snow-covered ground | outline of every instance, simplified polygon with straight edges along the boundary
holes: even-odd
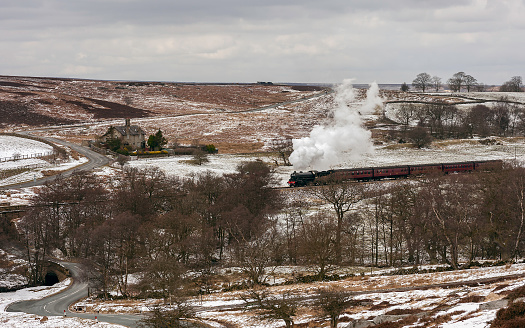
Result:
[[[134,160],[127,163],[131,167],[135,167],[142,168],[155,166],[159,168],[169,175],[174,175],[182,177],[189,177],[203,173],[210,172],[219,175],[235,172],[238,165],[245,161],[249,161],[255,158],[251,156],[225,155],[208,155],[209,162],[199,165],[191,164],[193,157],[191,156],[178,156],[161,158],[157,159],[153,158]]]
[[[57,316],[45,317],[29,314],[14,312],[7,312],[5,311],[9,304],[16,302],[25,300],[38,299],[54,294],[68,287],[71,282],[70,278],[63,281],[50,287],[35,287],[19,290],[15,292],[0,293],[0,327],[5,328],[32,328],[36,327],[71,328],[85,328],[89,327],[98,328],[118,328],[123,326],[99,322],[98,323],[92,320],[68,317]]]
[[[454,140],[439,142],[434,142],[430,148],[418,149],[414,148],[409,145],[398,145],[398,144],[376,147],[372,153],[365,155],[360,161],[346,162],[337,166],[340,167],[356,167],[379,166],[411,164],[441,163],[454,162],[501,159],[504,160],[517,160],[521,162],[525,160],[525,139],[521,138],[504,138],[492,137],[497,142],[492,145],[485,145],[481,143],[476,139]]]
[[[34,140],[23,138],[16,137],[12,136],[0,135],[0,158],[10,158],[17,154],[21,156],[28,156],[36,154],[52,153],[53,149],[51,146]]]
[[[335,287],[348,291],[369,291],[365,294],[354,296],[355,300],[365,300],[371,305],[348,308],[342,315],[339,328],[346,328],[351,321],[371,319],[399,309],[404,310],[427,312],[430,318],[447,317],[439,327],[448,328],[486,328],[495,317],[497,309],[489,306],[491,302],[501,300],[507,292],[525,285],[524,279],[515,279],[474,286],[461,286],[449,288],[426,288],[386,293],[374,292],[374,290],[416,286],[429,284],[507,276],[525,272],[525,264],[515,264],[511,266],[490,267],[449,272],[403,275],[399,276],[371,275],[357,276],[334,282],[324,282],[286,286],[277,286],[270,288],[271,293],[278,295],[285,291],[290,292],[295,296],[304,297],[314,295],[319,288]],[[40,316],[20,313],[5,312],[6,306],[17,301],[41,298],[65,289],[70,283],[69,279],[50,287],[40,287],[28,288],[14,292],[0,294],[0,327],[26,328],[33,327],[53,327],[57,328],[68,327],[101,327],[116,328],[121,326],[95,322],[91,320],[58,316],[44,319]],[[276,328],[284,326],[282,321],[265,321],[257,317],[253,312],[243,310],[242,291],[238,292],[218,293],[197,298],[189,302],[199,308],[198,317],[214,327],[226,327],[218,322],[227,322],[241,327],[262,328]],[[152,299],[141,302],[118,301],[101,303],[93,301],[82,302],[90,309],[104,312],[125,313],[146,311],[152,304]],[[300,310],[295,317],[295,323],[305,323],[314,320],[313,312]],[[231,310],[219,308],[230,305]],[[405,327],[417,327],[417,325],[409,325]]]

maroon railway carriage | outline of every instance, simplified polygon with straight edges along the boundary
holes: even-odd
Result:
[[[382,167],[374,168],[373,171],[373,179],[377,179],[377,180],[385,178],[394,178],[407,177],[410,173],[410,167],[408,166],[391,166],[389,167]]]
[[[341,169],[333,170],[332,175],[334,179],[338,181],[353,180],[364,181],[373,179],[374,172],[374,168],[358,168],[356,169]]]
[[[418,176],[423,175],[427,175],[438,174],[436,173],[442,174],[442,164],[424,164],[420,165],[413,165],[409,166],[410,170],[410,175]]]
[[[475,162],[460,162],[456,163],[448,163],[442,164],[443,168],[443,173],[447,174],[451,173],[464,172],[470,172],[474,170],[475,170]]]

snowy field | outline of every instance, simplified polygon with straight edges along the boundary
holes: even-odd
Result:
[[[98,323],[91,320],[76,318],[56,316],[46,317],[42,317],[36,315],[5,311],[8,305],[15,302],[34,299],[39,299],[56,293],[67,288],[71,282],[70,278],[50,287],[36,287],[19,290],[15,292],[0,293],[0,327],[5,328],[29,328],[40,327],[44,328],[48,327],[57,328],[85,328],[89,327],[96,328],[116,328],[124,326],[103,323]]]
[[[356,277],[332,283],[303,284],[283,287],[273,287],[272,292],[279,294],[285,291],[291,291],[293,295],[306,297],[313,294],[318,288],[337,287],[347,291],[358,291],[367,290],[371,291],[353,298],[357,300],[365,300],[374,304],[367,306],[359,306],[347,309],[342,316],[338,328],[350,327],[350,321],[378,318],[392,311],[401,310],[428,312],[434,310],[430,316],[434,318],[454,314],[442,322],[438,327],[449,328],[484,328],[489,326],[489,322],[494,319],[497,309],[490,308],[490,302],[502,299],[505,292],[523,286],[524,282],[520,278],[502,283],[498,283],[468,287],[418,289],[400,292],[374,293],[373,289],[394,288],[449,281],[460,281],[505,275],[524,271],[524,265],[516,265],[511,268],[502,267],[460,271],[449,273],[390,276]],[[263,327],[274,328],[283,327],[283,321],[266,322],[241,309],[226,311],[219,311],[214,308],[223,304],[235,305],[239,303],[240,293],[226,293],[205,297],[202,303],[196,301],[195,304],[211,310],[201,312],[200,316],[207,319],[225,321],[235,324],[239,327]],[[299,323],[315,321],[314,312],[298,312],[294,322]],[[469,296],[476,296],[479,300],[475,302],[469,301]],[[409,325],[405,327],[417,327]]]
[[[11,136],[0,135],[0,158],[11,158],[17,154],[23,156],[28,156],[36,154],[50,153],[54,150],[51,146],[34,140],[24,138],[20,138]],[[1,164],[2,164],[2,168],[5,163]]]

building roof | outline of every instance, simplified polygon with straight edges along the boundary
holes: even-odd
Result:
[[[128,126],[116,126],[114,128],[123,136],[124,136],[128,135],[126,129],[128,127],[129,127],[129,135],[145,135],[144,131],[138,126],[136,125],[132,125]]]

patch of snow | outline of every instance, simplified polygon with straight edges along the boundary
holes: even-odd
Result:
[[[155,166],[161,169],[168,175],[184,177],[189,177],[208,172],[220,175],[237,172],[236,171],[237,166],[244,162],[253,160],[253,157],[230,155],[222,155],[221,154],[208,156],[209,162],[201,165],[195,165],[188,163],[194,158],[191,156],[179,156],[157,159],[142,159],[130,161],[126,165],[132,167],[145,168]]]

